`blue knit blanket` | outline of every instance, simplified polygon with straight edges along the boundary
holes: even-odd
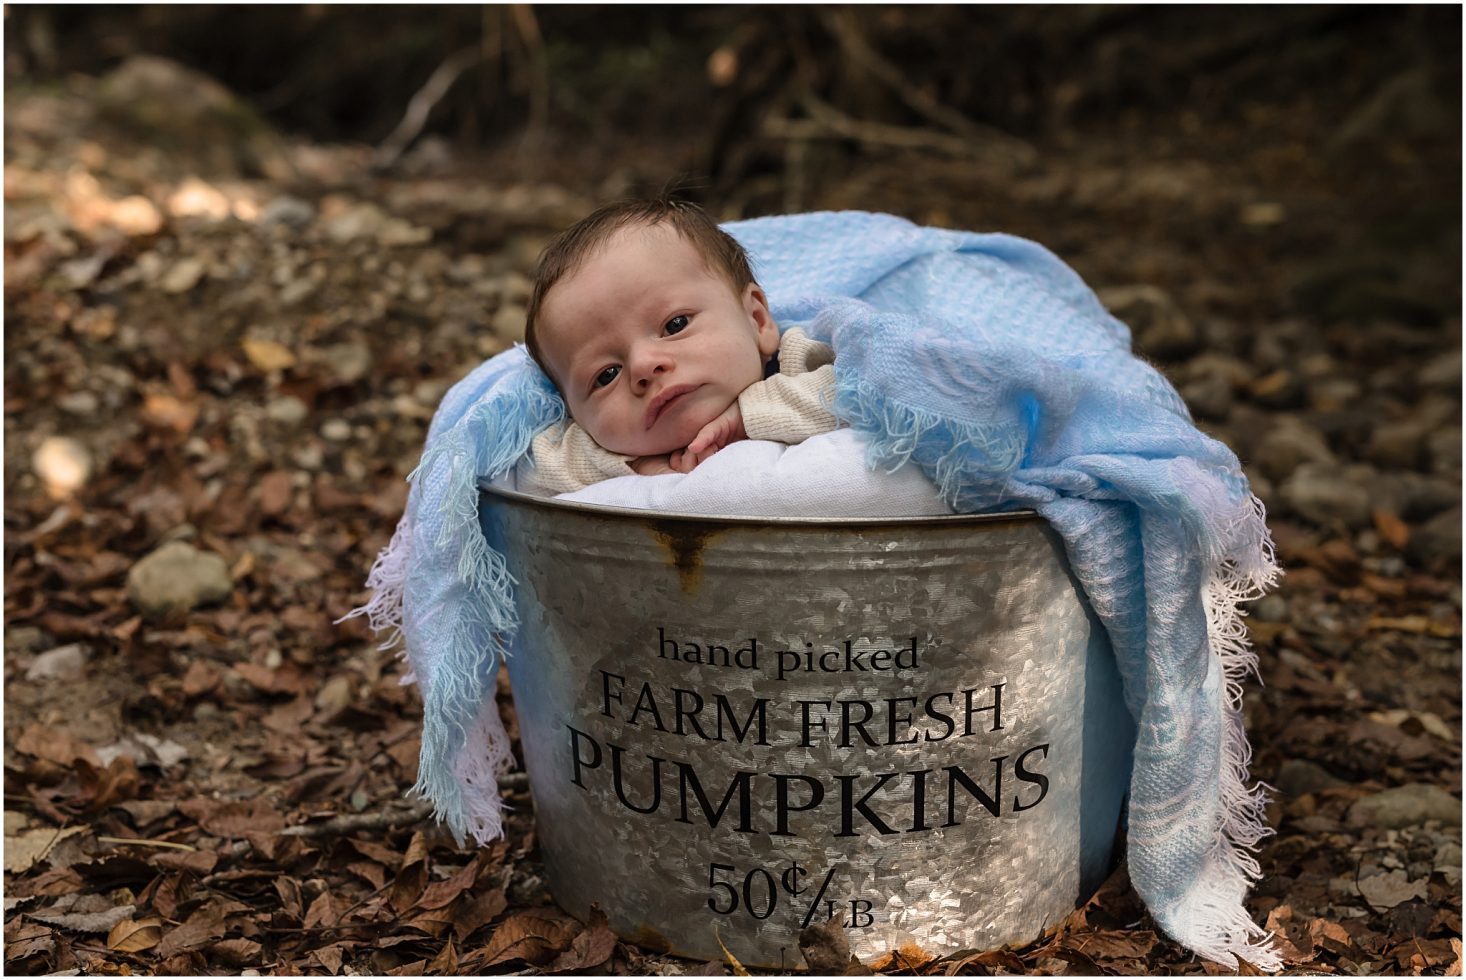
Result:
[[[837,353],[834,411],[866,439],[870,467],[918,466],[959,513],[1033,507],[1063,536],[1073,569],[1108,632],[1137,729],[1129,808],[1128,871],[1160,928],[1201,955],[1234,967],[1236,957],[1275,970],[1281,959],[1242,905],[1248,886],[1261,874],[1252,853],[1263,834],[1264,789],[1246,782],[1250,752],[1240,717],[1241,680],[1255,667],[1237,604],[1262,594],[1278,574],[1262,512],[1231,450],[1197,430],[1178,394],[1157,371],[1131,354],[1129,330],[1109,314],[1076,274],[1042,246],[1013,236],[922,228],[889,215],[843,212],[764,218],[725,226],[748,249],[775,318],[832,345]],[[486,840],[501,833],[496,779],[512,762],[494,701],[496,669],[516,630],[510,570],[482,536],[477,513],[480,486],[509,472],[539,430],[564,418],[564,403],[520,347],[485,362],[447,394],[433,421],[402,522],[369,576],[371,625],[402,641],[425,705],[418,785],[456,836]]]

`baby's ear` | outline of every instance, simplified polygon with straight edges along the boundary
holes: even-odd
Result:
[[[779,349],[780,333],[778,327],[771,314],[765,294],[756,283],[750,283],[744,288],[743,298],[745,310],[756,332],[758,348],[763,356],[770,357]]]

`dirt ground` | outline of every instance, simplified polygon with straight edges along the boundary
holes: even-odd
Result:
[[[388,174],[371,169],[371,148],[284,139],[263,128],[229,129],[228,92],[156,64],[126,76],[7,88],[5,104],[5,963],[8,973],[539,973],[724,974],[734,966],[683,961],[617,940],[600,921],[580,925],[554,907],[541,874],[525,780],[510,780],[507,839],[481,851],[458,849],[402,794],[415,778],[420,707],[393,653],[378,650],[361,620],[334,621],[365,598],[363,576],[395,525],[434,405],[456,378],[519,338],[533,262],[547,235],[609,196],[668,175],[644,154],[540,164],[512,150],[466,158],[429,141]],[[1289,973],[1461,973],[1460,99],[1406,70],[1353,98],[1319,86],[1217,117],[1142,117],[1087,129],[1081,119],[1025,162],[977,165],[960,152],[809,140],[776,176],[709,203],[729,218],[785,208],[888,210],[927,224],[1011,232],[1043,241],[1085,276],[1187,398],[1202,426],[1235,447],[1266,504],[1287,577],[1249,618],[1263,681],[1246,694],[1254,776],[1277,788],[1250,910],[1278,934]],[[909,953],[864,965],[879,972],[924,974],[1225,973],[1158,935],[1121,870],[1063,925],[1024,947],[934,959]],[[164,545],[193,559],[194,608],[167,610],[132,571]],[[157,92],[167,112],[145,116],[138,91]]]

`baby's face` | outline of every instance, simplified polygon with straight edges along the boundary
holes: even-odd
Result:
[[[536,324],[543,358],[565,396],[572,418],[606,450],[632,456],[658,455],[686,447],[703,427],[734,403],[745,388],[762,379],[764,362],[778,349],[779,335],[762,291],[751,283],[740,292],[707,265],[700,253],[673,230],[662,226],[637,226],[621,230],[546,293]]]

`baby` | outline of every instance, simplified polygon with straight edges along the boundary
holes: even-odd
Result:
[[[658,199],[614,204],[599,209],[556,237],[542,254],[527,312],[526,341],[529,352],[563,395],[572,421],[543,432],[533,442],[531,460],[516,471],[518,489],[547,494],[573,492],[598,481],[630,474],[686,473],[729,443],[749,438],[794,444],[838,426],[828,407],[833,387],[833,350],[792,327],[781,336],[742,247],[695,204]]]

